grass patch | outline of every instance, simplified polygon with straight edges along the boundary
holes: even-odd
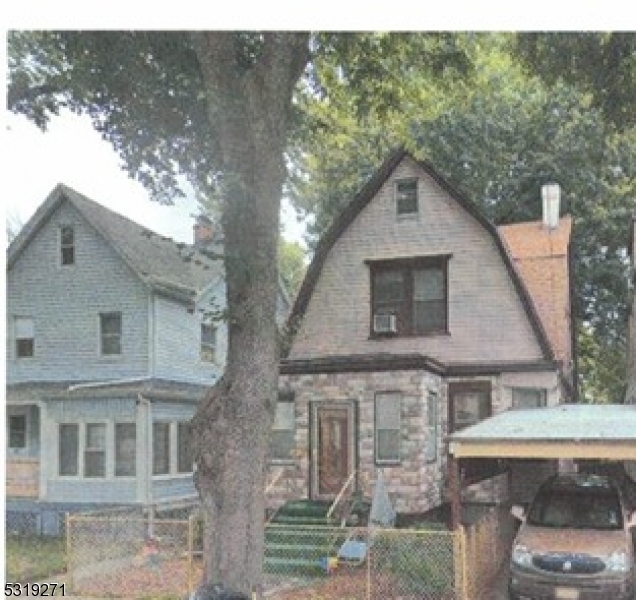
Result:
[[[5,578],[6,582],[27,583],[37,582],[50,576],[65,572],[66,568],[65,551],[65,542],[62,538],[7,536],[5,550]]]

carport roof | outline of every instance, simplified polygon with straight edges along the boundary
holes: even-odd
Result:
[[[508,411],[494,416],[454,434],[449,437],[449,452],[456,458],[481,457],[514,458],[576,458],[622,460],[636,460],[636,405],[561,405],[556,407]]]

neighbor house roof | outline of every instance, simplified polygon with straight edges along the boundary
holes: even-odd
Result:
[[[178,243],[167,237],[162,236],[110,210],[63,184],[58,184],[15,239],[8,249],[7,267],[11,268],[23,250],[61,203],[66,200],[72,204],[98,233],[107,241],[137,275],[154,290],[182,300],[193,300],[196,294],[221,273],[221,261],[211,259],[190,244]]]
[[[558,227],[552,229],[546,226],[540,221],[513,224],[497,227],[531,296],[557,359],[568,363],[572,358],[571,346],[570,309],[569,248],[572,225],[571,216],[565,216],[559,220]]]
[[[458,458],[477,457],[559,458],[580,458],[626,460],[636,460],[636,406],[620,405],[600,405],[568,404],[555,407],[505,411],[449,436],[451,454]]]
[[[391,153],[366,184],[346,207],[320,240],[293,307],[290,317],[292,326],[300,320],[304,314],[330,250],[348,227],[375,196],[385,182],[400,163],[407,157],[411,158],[444,190],[467,212],[481,225],[492,238],[508,271],[511,280],[527,314],[538,343],[546,360],[555,360],[555,351],[529,290],[498,230],[483,214],[475,204],[449,182],[428,162],[415,159],[404,149],[399,149]]]

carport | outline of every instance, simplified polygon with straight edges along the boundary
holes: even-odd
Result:
[[[622,461],[636,461],[636,405],[584,405],[578,404],[534,409],[512,410],[494,416],[449,436],[449,492],[451,504],[451,525],[453,529],[459,528],[461,511],[461,486],[459,466],[462,459],[475,458],[516,459],[576,459]]]

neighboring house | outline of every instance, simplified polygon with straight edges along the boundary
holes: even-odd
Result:
[[[273,437],[268,504],[273,507],[294,496],[333,500],[351,475],[364,495],[370,495],[377,469],[381,469],[397,511],[417,513],[439,506],[445,498],[446,435],[507,409],[557,405],[574,397],[569,247],[572,222],[569,217],[559,218],[558,195],[546,199],[545,221],[494,227],[468,199],[454,188],[430,165],[400,151],[393,153],[346,208],[321,241],[292,310],[291,320],[298,328],[288,359],[281,363],[281,388]],[[464,481],[478,481],[501,472],[499,461],[479,461],[465,465]]]
[[[203,392],[222,375],[226,354],[226,326],[213,316],[225,308],[225,283],[220,259],[214,259],[208,250],[219,250],[209,219],[199,219],[194,228],[195,244],[175,243],[107,209],[63,185],[57,186],[8,248],[7,260],[7,417],[6,492],[7,526],[19,522],[17,512],[34,515],[41,530],[56,531],[62,512],[112,505],[141,505],[172,506],[195,499],[188,427]],[[285,311],[286,296],[281,292],[281,311]]]

